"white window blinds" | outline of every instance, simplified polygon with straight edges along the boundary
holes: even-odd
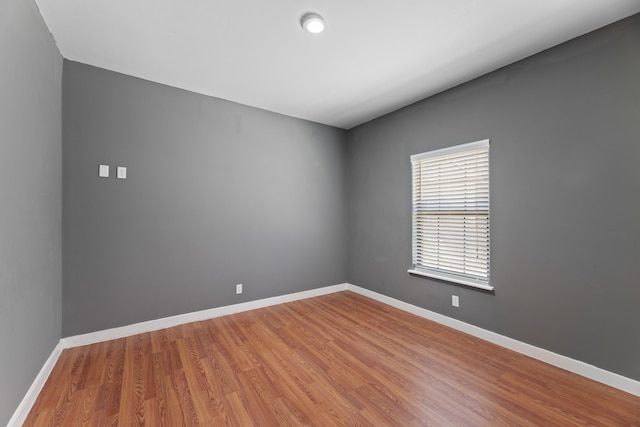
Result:
[[[424,275],[489,290],[494,289],[489,283],[490,252],[489,231],[490,220],[489,203],[489,141],[485,140],[411,156],[413,176],[413,268],[410,273]]]

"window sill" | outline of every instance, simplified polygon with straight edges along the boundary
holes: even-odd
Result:
[[[462,278],[458,278],[442,274],[426,272],[413,269],[408,270],[408,274],[433,278],[467,286],[480,289],[487,291],[494,291],[494,286],[487,284],[478,283],[470,280],[466,280]]]

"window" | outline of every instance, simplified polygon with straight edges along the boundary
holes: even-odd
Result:
[[[413,267],[408,273],[431,277],[488,290],[494,290],[489,281],[490,253],[489,228],[490,224],[489,199],[489,140],[475,142],[418,154],[411,156],[413,179]]]

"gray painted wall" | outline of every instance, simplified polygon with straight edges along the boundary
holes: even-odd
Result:
[[[65,60],[63,87],[63,278],[63,336],[67,336],[200,310],[346,282],[347,272],[347,207],[345,181],[346,131],[200,95]],[[99,164],[111,165],[111,178],[98,178]],[[127,167],[128,179],[115,179],[115,166]],[[235,296],[236,283],[244,283],[244,294]]]
[[[0,55],[2,62],[0,69],[0,344],[0,425],[6,424],[56,344],[61,332],[61,89],[62,59],[33,1],[17,0],[3,0],[0,4]]]
[[[348,155],[350,214],[349,282],[635,379],[640,381],[640,342],[635,331],[640,323],[640,277],[638,273],[640,247],[640,14],[361,126],[349,132]],[[409,155],[486,138],[491,139],[491,272],[495,295],[407,274],[411,264],[411,183]],[[460,295],[461,308],[451,308],[451,294]]]

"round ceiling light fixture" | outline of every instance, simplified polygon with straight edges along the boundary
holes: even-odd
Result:
[[[303,15],[300,21],[302,28],[311,33],[316,34],[323,32],[326,26],[326,23],[323,18],[319,14],[315,13],[307,13]]]

